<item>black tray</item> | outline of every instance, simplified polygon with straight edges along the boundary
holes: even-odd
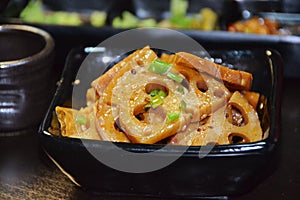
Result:
[[[253,73],[254,78],[253,89],[264,95],[268,100],[261,112],[266,114],[260,116],[265,119],[263,124],[270,127],[268,138],[255,143],[215,146],[205,158],[199,159],[198,154],[201,147],[189,147],[181,157],[170,165],[157,171],[145,173],[128,173],[115,170],[103,164],[93,157],[86,148],[86,146],[94,151],[100,151],[105,154],[114,153],[114,149],[105,141],[83,140],[72,138],[64,138],[51,135],[48,131],[55,106],[64,104],[66,100],[71,98],[74,80],[78,69],[86,55],[84,48],[77,48],[70,51],[58,88],[44,120],[40,127],[39,133],[41,143],[46,153],[55,164],[76,184],[87,190],[106,195],[114,195],[131,196],[180,198],[197,197],[224,197],[238,195],[250,190],[271,173],[276,166],[273,162],[277,159],[276,152],[280,130],[280,98],[282,61],[280,56],[275,50],[257,49],[244,50],[234,49],[230,51],[215,50],[210,52],[213,57],[220,58],[225,62]],[[158,145],[151,145],[115,143],[119,148],[138,153],[154,151],[162,147]],[[170,149],[156,156],[171,158],[183,149],[179,146],[175,146]]]

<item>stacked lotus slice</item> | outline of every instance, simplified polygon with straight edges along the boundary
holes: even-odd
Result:
[[[256,109],[259,98],[259,93],[250,91],[252,84],[252,74],[242,71],[227,68],[191,54],[182,51],[171,55],[163,53],[160,57],[147,45],[144,49],[137,50],[115,65],[104,74],[92,82],[91,87],[87,92],[87,106],[79,110],[57,106],[55,116],[52,123],[51,132],[62,136],[95,139],[117,142],[126,142],[150,144],[197,145],[218,144],[227,144],[253,142],[261,140],[263,135]]]

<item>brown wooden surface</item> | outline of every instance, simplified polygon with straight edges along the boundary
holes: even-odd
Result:
[[[96,195],[85,191],[75,185],[64,175],[63,175],[45,155],[40,147],[36,132],[32,132],[21,136],[5,137],[0,137],[0,199],[45,199],[50,200],[55,199],[95,199],[104,200],[127,199],[126,197],[117,197]],[[300,124],[300,79],[285,80],[284,83],[282,98],[282,126],[280,152],[280,161],[275,171],[253,190],[245,195],[229,199],[247,200],[260,199],[280,199],[295,200],[300,198]],[[131,199],[143,199],[140,197]]]

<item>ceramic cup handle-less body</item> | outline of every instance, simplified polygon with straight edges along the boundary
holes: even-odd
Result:
[[[42,119],[50,102],[52,93],[54,87],[51,79],[51,75],[54,53],[54,42],[51,36],[46,32],[40,29],[34,27],[23,25],[1,25],[0,28],[0,109],[0,135],[5,133],[18,132],[38,126]]]

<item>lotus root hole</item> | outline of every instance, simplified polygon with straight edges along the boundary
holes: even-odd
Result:
[[[229,143],[232,144],[236,144],[247,143],[251,141],[245,136],[245,135],[237,133],[231,133],[228,137]]]
[[[164,91],[168,96],[169,91],[168,88],[163,85],[156,83],[149,83],[145,86],[145,90],[147,94],[150,94],[151,91],[156,90],[160,90]]]
[[[248,123],[248,119],[247,115],[243,111],[243,109],[238,107],[239,106],[232,105],[228,105],[226,111],[226,118],[228,121],[230,123],[234,125],[239,127],[244,126]]]
[[[117,118],[114,122],[114,126],[115,130],[116,130],[120,132],[124,132],[121,128],[121,126],[119,122],[119,118]]]
[[[204,80],[200,81],[197,82],[197,87],[201,92],[205,93],[208,89],[208,88]]]
[[[153,123],[155,124],[160,123],[165,120],[166,115],[164,111],[161,107],[158,107],[154,109],[150,108],[149,109],[145,109],[145,105],[141,105],[136,107],[135,107],[134,111],[133,115],[134,113],[135,118],[142,122],[149,124]]]

